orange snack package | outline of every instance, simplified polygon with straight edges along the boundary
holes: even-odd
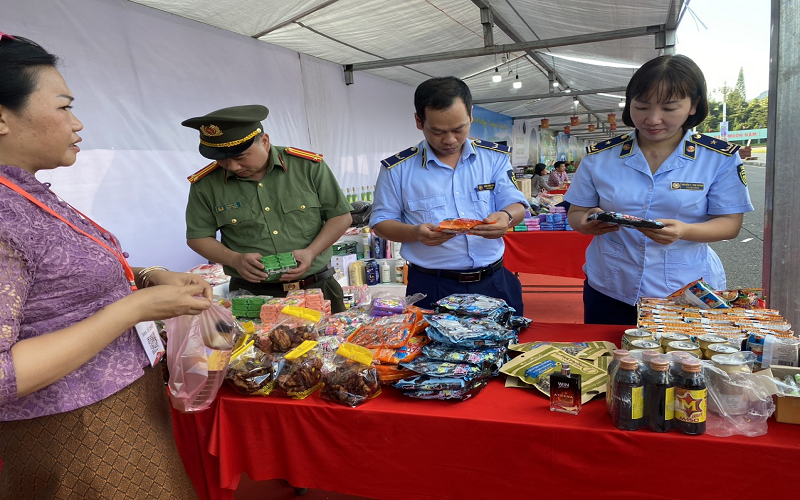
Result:
[[[469,232],[474,226],[485,224],[482,220],[463,218],[449,218],[440,222],[437,228],[437,232],[442,232],[458,234],[464,234]],[[497,223],[494,220],[492,224]]]

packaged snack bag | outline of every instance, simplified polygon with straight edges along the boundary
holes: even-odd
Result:
[[[285,355],[283,364],[277,379],[277,387],[287,396],[297,399],[304,399],[321,387],[321,374],[322,362],[317,349],[317,342],[308,340],[304,342],[299,346]]]
[[[368,349],[349,343],[342,343],[336,352],[323,363],[322,372],[322,378],[323,386],[321,392],[321,397],[348,406],[355,407],[378,395],[381,391],[376,369],[372,364],[372,354]]]

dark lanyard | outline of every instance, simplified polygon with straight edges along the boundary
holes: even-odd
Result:
[[[0,175],[0,183],[6,186],[21,195],[47,212],[65,223],[79,233],[89,238],[113,254],[119,261],[130,284],[132,291],[136,291],[135,278],[133,271],[119,248],[116,251],[95,237],[87,233],[74,225],[20,187],[11,181]],[[67,205],[104,234],[111,234],[98,224],[67,203]],[[113,243],[116,247],[116,242]]]

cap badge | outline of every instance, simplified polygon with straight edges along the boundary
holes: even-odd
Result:
[[[214,125],[204,125],[200,127],[201,134],[208,137],[218,137],[223,135],[223,133],[218,126]]]

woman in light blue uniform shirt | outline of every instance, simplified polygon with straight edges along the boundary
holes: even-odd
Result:
[[[623,122],[636,129],[632,135],[624,135],[590,146],[565,198],[571,205],[568,216],[570,225],[579,232],[595,236],[586,253],[584,296],[584,323],[636,324],[635,304],[640,297],[665,297],[688,283],[701,277],[717,289],[726,289],[725,274],[721,262],[708,243],[736,237],[741,229],[744,212],[752,211],[744,170],[737,146],[689,130],[704,120],[708,113],[707,90],[704,75],[692,60],[682,55],[666,55],[647,62],[635,73],[627,86]],[[586,219],[591,213],[610,211],[661,221],[664,229],[635,229]]]

